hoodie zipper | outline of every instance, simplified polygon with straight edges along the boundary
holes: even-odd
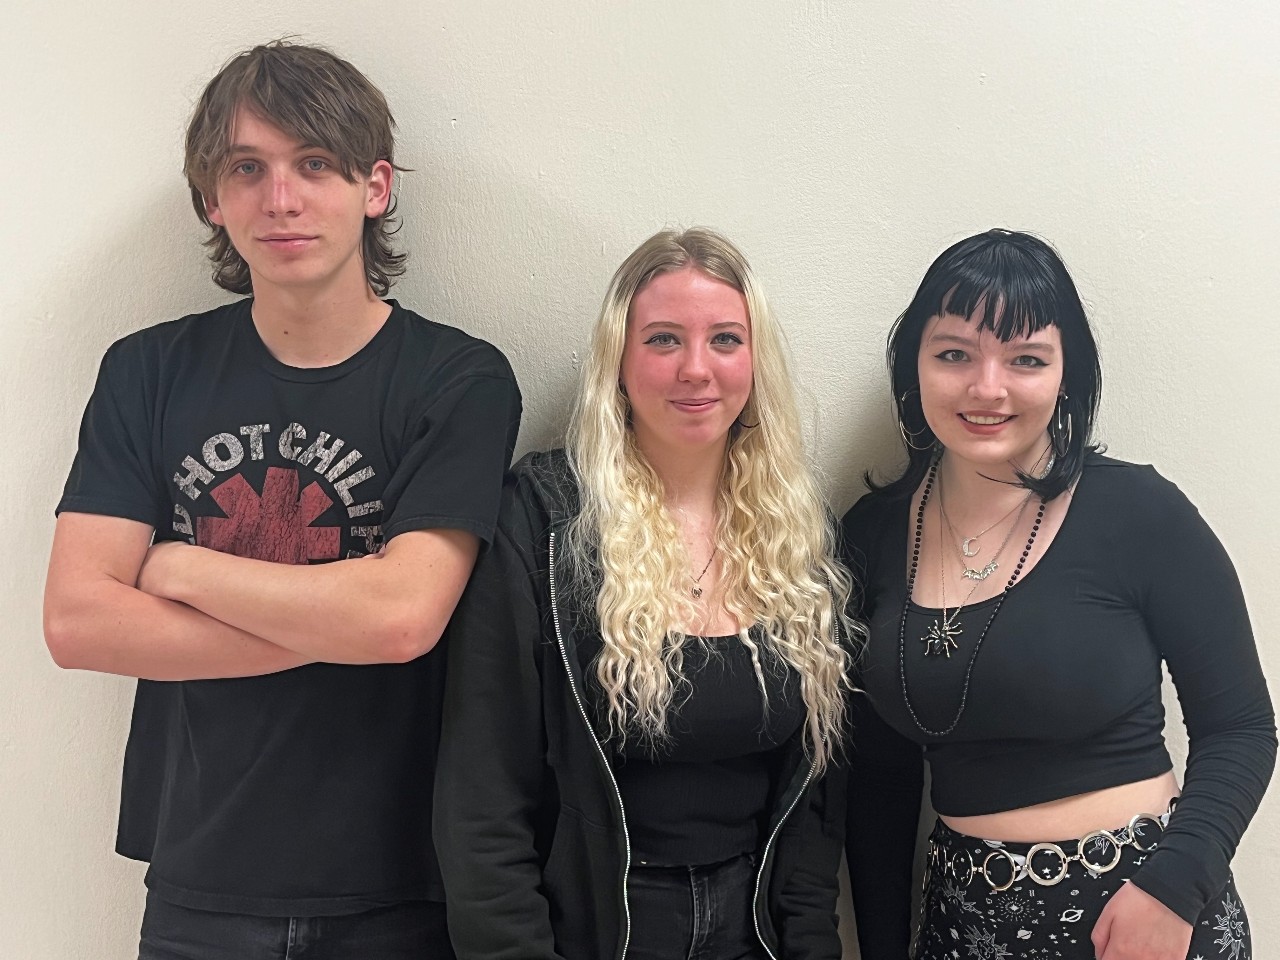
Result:
[[[760,927],[758,906],[760,889],[771,848],[778,834],[794,809],[806,792],[816,773],[817,761],[815,760],[811,765],[800,789],[783,815],[774,828],[764,849],[756,879],[752,902],[752,911],[755,930],[759,941],[772,960],[778,960],[764,937]]]
[[[621,823],[625,848],[625,859],[621,882],[621,888],[624,917],[624,936],[622,948],[616,960],[624,960],[629,946],[631,926],[628,898],[628,880],[631,862],[631,848],[621,794],[607,757],[590,721],[576,685],[573,681],[574,676],[563,638],[558,608],[556,577],[556,531],[551,531],[549,542],[549,580],[552,618],[560,655],[570,681],[570,688],[582,719],[608,776],[612,789]]]
[[[764,873],[772,846],[785,823],[799,802],[805,795],[816,774],[818,764],[815,757],[799,790],[774,828],[765,846],[756,878],[752,901],[752,913],[755,930],[759,941],[771,960],[778,960],[767,943],[760,928],[759,915],[759,895]],[[837,621],[833,626],[838,642],[840,641],[840,629]]]

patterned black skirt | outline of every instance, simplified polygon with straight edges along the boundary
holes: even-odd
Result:
[[[1084,854],[1089,863],[1102,865],[1119,856],[1113,868],[1105,872],[1089,870],[1079,861],[1066,862],[1051,851],[1037,853],[1031,865],[1043,879],[1051,879],[1065,868],[1061,881],[1044,886],[1026,877],[1015,879],[1015,867],[1021,865],[1032,845],[987,841],[954,832],[939,820],[930,837],[920,928],[913,954],[915,960],[1009,960],[1028,958],[1060,960],[1095,960],[1091,932],[1106,903],[1158,843],[1159,828],[1149,823],[1146,838],[1139,823],[1138,845],[1130,844],[1128,828],[1111,832],[1125,844],[1117,848],[1102,837],[1090,842]],[[1248,921],[1231,877],[1222,891],[1210,901],[1194,925],[1188,960],[1252,960]],[[1057,843],[1067,857],[1075,856],[1078,844],[1075,840]],[[979,868],[986,861],[991,882],[981,875],[970,876],[970,863]]]

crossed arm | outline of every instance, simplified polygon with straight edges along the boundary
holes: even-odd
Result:
[[[207,679],[267,674],[318,661],[353,664],[408,661],[430,650],[436,644],[466,583],[478,550],[478,537],[465,531],[440,529],[406,532],[391,539],[379,555],[316,565],[279,564],[235,556],[180,543],[151,544],[152,528],[144,523],[115,517],[65,512],[58,518],[45,592],[44,626],[47,645],[59,666],[159,680]]]

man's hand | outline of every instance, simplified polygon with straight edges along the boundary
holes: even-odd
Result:
[[[1098,960],[1186,960],[1193,931],[1193,927],[1153,897],[1132,883],[1126,882],[1113,896],[1102,912],[1093,930],[1091,937]]]

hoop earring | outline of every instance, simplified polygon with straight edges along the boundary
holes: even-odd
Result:
[[[759,422],[752,424],[747,423],[743,421],[740,413],[730,425],[728,433],[729,443],[732,444],[738,441],[748,429],[754,429],[759,426]]]
[[[896,419],[899,432],[904,443],[909,449],[920,452],[924,452],[933,449],[937,444],[936,438],[932,441],[923,446],[918,446],[912,441],[917,437],[925,435],[929,431],[927,426],[919,431],[913,432],[908,430],[905,425],[905,414],[906,399],[913,391],[918,393],[918,387],[913,387],[903,393],[899,399],[897,410],[898,415]]]
[[[910,449],[921,452],[932,450],[936,444],[936,440],[923,446],[918,446],[912,442],[912,437],[921,435],[925,433],[924,429],[915,434],[911,434],[906,428],[901,419],[898,419],[898,426],[900,434],[905,445]]]
[[[1059,397],[1055,407],[1055,412],[1049,426],[1050,440],[1057,458],[1064,458],[1070,450],[1074,429],[1072,412],[1063,401],[1068,400],[1068,396],[1064,394]]]

